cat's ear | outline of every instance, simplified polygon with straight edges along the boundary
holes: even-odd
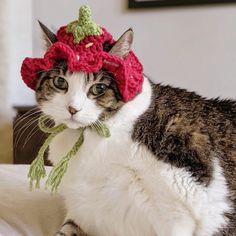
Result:
[[[128,55],[131,49],[132,44],[133,40],[133,30],[130,28],[124,33],[123,34],[117,41],[111,49],[110,52],[112,54],[117,55],[124,58]]]
[[[44,38],[46,48],[50,47],[52,44],[58,41],[57,38],[57,36],[43,24],[43,23],[38,20],[38,22],[43,33],[43,40]]]

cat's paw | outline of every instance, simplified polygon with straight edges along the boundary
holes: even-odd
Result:
[[[55,235],[56,236],[88,236],[87,234],[83,232],[83,231],[74,221],[70,220],[69,219]]]

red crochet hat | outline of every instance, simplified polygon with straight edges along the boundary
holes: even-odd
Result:
[[[143,68],[138,59],[132,51],[124,58],[110,53],[103,50],[104,43],[112,44],[115,42],[111,35],[103,28],[91,21],[91,12],[89,6],[82,6],[80,9],[79,19],[70,23],[66,26],[62,26],[57,33],[57,42],[53,43],[48,49],[43,58],[26,58],[23,62],[21,69],[22,80],[27,84],[28,87],[35,90],[38,72],[39,71],[51,69],[59,59],[63,59],[67,60],[68,70],[73,71],[96,72],[102,69],[106,69],[114,75],[120,92],[124,102],[128,102],[141,91],[143,82]]]

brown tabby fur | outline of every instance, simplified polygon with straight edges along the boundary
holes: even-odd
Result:
[[[192,92],[167,86],[156,85],[152,84],[153,92],[152,102],[149,108],[136,122],[133,132],[133,139],[141,144],[144,144],[158,159],[177,167],[186,169],[198,182],[207,186],[212,181],[213,163],[213,159],[217,158],[222,166],[227,183],[230,192],[229,199],[232,204],[233,210],[232,214],[225,214],[229,219],[229,226],[221,231],[216,236],[231,236],[236,235],[236,102],[228,100],[210,99],[205,99]]]

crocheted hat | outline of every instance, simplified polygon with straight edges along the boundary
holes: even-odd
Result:
[[[81,6],[79,14],[79,19],[72,22],[66,26],[62,26],[57,32],[57,39],[47,50],[43,58],[26,58],[23,62],[21,69],[22,80],[27,84],[28,87],[35,90],[37,80],[38,72],[44,70],[48,70],[52,68],[58,60],[63,59],[67,61],[67,66],[70,71],[82,71],[91,73],[96,72],[102,69],[105,69],[112,73],[117,83],[121,95],[124,102],[128,102],[141,91],[143,82],[143,68],[138,59],[132,51],[125,57],[120,56],[104,51],[104,44],[109,42],[110,46],[116,42],[111,35],[106,29],[98,25],[91,20],[91,12],[89,6]]]

